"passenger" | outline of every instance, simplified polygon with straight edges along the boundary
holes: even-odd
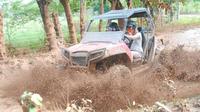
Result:
[[[130,48],[133,58],[134,59],[141,59],[142,57],[143,52],[142,43],[142,37],[141,33],[137,31],[136,26],[134,23],[131,23],[127,25],[127,31],[125,35],[125,36],[131,40],[132,40],[132,42]]]
[[[108,31],[119,31],[119,27],[117,23],[115,22],[111,22],[108,27],[107,30]]]

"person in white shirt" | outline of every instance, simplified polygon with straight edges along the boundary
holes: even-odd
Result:
[[[126,32],[125,36],[131,40],[132,40],[132,45],[131,43],[130,49],[134,60],[135,59],[141,59],[142,57],[143,52],[142,43],[142,37],[141,33],[137,31],[136,26],[135,24],[131,23],[132,24],[128,24],[127,28],[127,32]]]

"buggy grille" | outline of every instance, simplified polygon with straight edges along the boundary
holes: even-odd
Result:
[[[76,65],[77,66],[87,66],[88,61],[87,63],[88,59],[88,52],[74,52],[73,54],[72,52],[71,58],[72,64]]]
[[[86,66],[87,64],[87,57],[72,57],[72,63],[76,65],[82,66]]]

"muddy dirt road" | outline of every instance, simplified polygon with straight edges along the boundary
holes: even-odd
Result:
[[[82,98],[91,99],[93,102],[93,108],[98,111],[103,112],[108,112],[120,109],[121,108],[125,110],[129,102],[135,101],[142,104],[152,104],[158,100],[171,100],[175,98],[185,98],[200,95],[200,51],[200,28],[196,28],[190,30],[178,32],[173,34],[161,35],[164,40],[165,48],[157,58],[155,62],[149,65],[143,65],[133,69],[133,73],[129,74],[125,78],[120,75],[125,73],[123,70],[119,72],[119,76],[111,79],[112,73],[101,75],[80,73],[79,71],[63,70],[57,69],[57,64],[55,63],[54,56],[48,54],[44,54],[36,56],[11,59],[1,62],[0,69],[0,79],[1,83],[0,88],[0,112],[20,112],[22,111],[17,101],[17,99],[21,93],[25,90],[35,91],[43,96],[46,107],[51,109],[52,105],[56,103],[61,104],[60,107],[65,107],[67,102],[73,100],[78,100]],[[170,83],[171,79],[174,83]]]
[[[194,28],[186,31],[182,31],[178,33],[167,34],[163,35],[165,37],[162,37],[167,39],[164,39],[166,43],[167,46],[165,47],[168,48],[172,49],[179,45],[183,45],[185,50],[192,51],[200,49],[200,28]]]

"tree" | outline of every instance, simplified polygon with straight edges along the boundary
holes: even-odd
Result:
[[[70,39],[71,44],[72,43],[77,43],[77,39],[75,27],[74,23],[73,23],[71,11],[69,0],[60,0],[60,1],[64,8],[67,21],[68,25]]]
[[[54,27],[56,34],[57,37],[63,39],[61,38],[65,38],[64,37],[61,27],[58,16],[58,14],[54,12],[53,14],[52,12],[53,24],[54,22]]]
[[[108,0],[111,4],[111,10],[118,10],[123,9],[123,6],[121,2],[119,1],[121,0]]]
[[[85,15],[84,17],[85,13],[85,7],[86,3],[85,5],[85,0],[80,0],[80,30],[81,38],[83,38],[83,36],[85,29]]]
[[[149,10],[152,17],[154,17],[153,7],[154,3],[158,1],[158,0],[151,1],[147,0],[141,0],[142,4],[143,2],[144,7],[148,9]]]
[[[178,21],[180,14],[180,4],[177,0],[176,2],[176,18]]]
[[[100,7],[100,14],[103,14],[104,12],[104,0],[101,0]],[[100,20],[99,23],[99,31],[103,30],[102,29],[102,20]]]
[[[173,21],[173,15],[174,17],[172,6],[172,0],[169,1],[170,9],[170,22]]]
[[[1,2],[0,1],[0,5],[2,3],[2,4],[4,11],[4,19],[5,17],[4,21],[5,27],[5,31],[4,36],[6,37],[7,41],[7,45],[12,46],[11,42],[14,38],[16,36],[17,30],[21,29],[23,26],[31,20],[36,20],[40,14],[38,10],[38,6],[35,0],[31,1],[31,3],[25,4],[20,3],[23,1],[19,0],[15,0],[13,1],[5,0],[1,0],[4,2]]]
[[[3,31],[3,12],[0,7],[0,60],[4,58],[5,56],[5,48],[4,44]]]
[[[153,17],[155,16],[156,18],[156,15],[154,15],[155,11],[158,11],[158,13],[160,9],[164,9],[165,10],[168,15],[169,13],[170,21],[174,20],[173,19],[174,14],[174,10],[172,6],[175,2],[177,4],[181,2],[182,3],[183,3],[187,0],[141,0],[141,1],[146,8],[149,9],[150,13],[152,16]]]
[[[55,33],[54,29],[53,24],[51,21],[48,9],[48,7],[51,1],[49,0],[36,0],[39,7],[42,19],[44,26],[45,31],[46,33],[48,44],[49,50],[53,50],[57,49],[57,45]]]
[[[127,0],[127,4],[129,10],[130,9],[132,8],[132,0]]]
[[[108,0],[111,4],[111,10],[119,10],[124,8],[121,2],[119,1],[121,0]],[[118,21],[120,29],[123,29],[124,25],[124,19],[118,19]]]

